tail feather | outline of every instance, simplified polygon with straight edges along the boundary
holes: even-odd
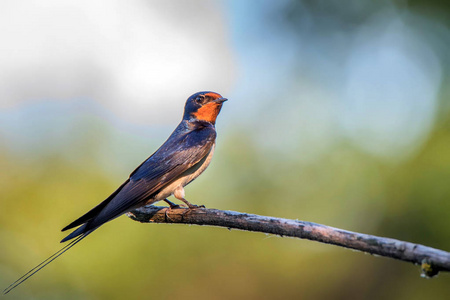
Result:
[[[80,236],[75,240],[66,245],[55,253],[42,262],[15,281],[5,289],[3,290],[3,294],[7,294],[8,293],[28,279],[43,268],[49,264],[54,260],[60,256],[71,248],[87,236],[90,232],[87,232]]]
[[[61,231],[65,231],[72,228],[76,227],[85,223],[96,217],[111,201],[122,189],[129,181],[129,179],[126,181],[115,191],[106,199],[85,214],[80,217],[62,229]]]
[[[109,203],[109,200],[107,199],[92,209],[88,212],[71,223],[62,229],[61,231],[65,231],[72,228],[79,226],[89,221],[97,216],[102,209]]]
[[[65,242],[76,237],[81,235],[86,234],[86,228],[88,223],[85,223],[72,232],[67,236],[61,240],[61,243]],[[93,230],[89,231],[92,232],[92,231]]]

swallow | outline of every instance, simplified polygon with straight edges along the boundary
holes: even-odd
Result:
[[[182,120],[166,141],[149,157],[134,170],[123,184],[102,202],[61,230],[64,231],[76,228],[60,242],[72,241],[17,280],[4,290],[5,295],[72,247],[105,223],[137,208],[155,203],[162,200],[168,203],[172,209],[176,205],[167,199],[171,195],[185,203],[189,209],[199,208],[186,200],[184,187],[198,177],[209,165],[214,152],[216,136],[215,123],[223,104],[227,99],[217,93],[209,91],[202,91],[194,94],[187,99]]]

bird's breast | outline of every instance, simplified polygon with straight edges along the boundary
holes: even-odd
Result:
[[[176,179],[167,185],[152,199],[152,203],[162,200],[172,195],[176,188],[180,186],[184,187],[199,176],[209,165],[211,161],[215,148],[215,144],[213,144],[209,153],[196,164],[187,170],[183,173]],[[150,200],[147,204],[149,204]]]

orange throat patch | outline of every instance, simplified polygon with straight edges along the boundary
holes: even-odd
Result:
[[[213,102],[211,102],[199,108],[197,112],[193,114],[196,119],[199,120],[209,122],[214,124],[218,114],[219,114],[220,110],[220,104]]]

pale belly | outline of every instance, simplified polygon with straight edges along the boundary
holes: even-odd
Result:
[[[146,204],[151,204],[164,199],[172,195],[177,188],[181,186],[182,188],[198,177],[209,165],[211,161],[215,147],[215,143],[211,148],[211,149],[207,156],[198,163],[185,172],[186,175],[182,175],[177,179],[165,187],[153,198],[149,200]]]

